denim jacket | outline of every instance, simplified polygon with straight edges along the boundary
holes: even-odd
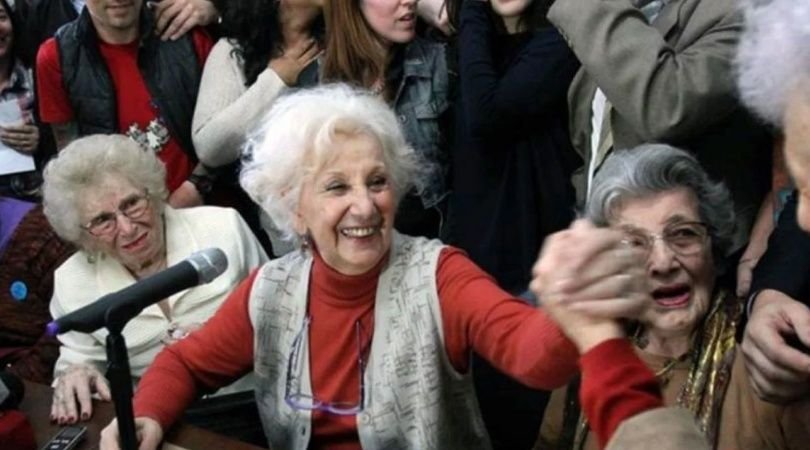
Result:
[[[429,208],[439,203],[448,193],[446,179],[448,171],[447,140],[440,125],[440,118],[450,110],[450,78],[447,65],[445,45],[433,42],[418,37],[406,46],[403,60],[402,75],[394,100],[394,107],[407,141],[425,160],[429,165],[429,175],[425,186],[418,187],[424,208]]]

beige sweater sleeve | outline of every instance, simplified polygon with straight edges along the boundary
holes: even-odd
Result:
[[[233,44],[228,39],[220,39],[213,48],[206,62],[202,76],[192,126],[192,139],[200,161],[208,166],[217,167],[236,161],[241,155],[246,136],[256,127],[273,102],[287,87],[278,75],[268,67],[259,75],[255,83],[248,88],[245,84],[242,62],[233,52]]]

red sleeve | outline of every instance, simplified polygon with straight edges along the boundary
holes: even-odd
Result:
[[[659,386],[654,374],[650,370],[636,355],[628,339],[611,339],[597,345],[581,357],[580,362],[582,381],[580,388],[580,403],[591,428],[596,434],[600,448],[604,448],[617,428],[624,420],[642,412],[664,406]]]
[[[42,123],[65,123],[73,120],[74,114],[66,92],[64,88],[57,44],[55,38],[50,38],[41,45],[38,51],[36,61],[36,80],[39,111]]]
[[[498,287],[493,279],[473,263],[459,249],[449,248],[441,252],[437,272],[437,280],[445,338],[445,346],[451,362],[458,371],[465,372],[468,368],[470,351],[474,350],[497,368],[530,387],[550,390],[564,385],[577,371],[578,350],[546,314],[513,297]]]
[[[196,27],[191,32],[196,55],[197,55],[200,68],[204,68],[206,60],[214,45],[214,41],[206,29],[202,27]]]
[[[141,379],[133,403],[134,415],[155,418],[166,431],[197,396],[197,389],[213,390],[226,385],[249,372],[253,364],[253,330],[249,315],[249,298],[258,269],[255,269],[229,296],[214,316],[200,329],[181,341],[164,349],[157,357]]]

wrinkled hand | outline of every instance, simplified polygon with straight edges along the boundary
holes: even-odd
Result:
[[[271,59],[268,63],[268,67],[276,73],[288,87],[296,85],[300,73],[313,61],[321,55],[322,51],[314,37],[300,41],[291,47],[284,49],[281,56]]]
[[[758,294],[748,323],[746,327],[742,348],[751,383],[756,394],[764,400],[776,403],[785,403],[794,400],[810,391],[810,355],[788,345],[785,341],[785,336],[796,336],[805,346],[810,347],[810,310],[806,306],[778,291],[767,289]]]
[[[173,192],[170,195],[168,201],[169,205],[176,209],[203,205],[203,199],[194,184],[189,181],[185,181]]]
[[[596,228],[587,221],[578,220],[569,229],[554,234],[545,240],[539,259],[533,269],[533,278],[530,288],[538,297],[543,307],[574,343],[582,353],[601,342],[614,337],[623,336],[623,332],[617,320],[621,318],[637,318],[650,303],[644,255],[623,243],[624,233],[606,228]]]
[[[5,145],[25,154],[31,154],[36,151],[39,143],[39,131],[38,127],[32,124],[22,124],[18,125],[8,125],[0,126],[0,139]]]
[[[190,30],[196,26],[206,26],[217,20],[219,13],[210,0],[161,0],[147,2],[147,6],[153,9],[156,21],[156,33],[164,40],[177,40]]]
[[[159,423],[152,418],[144,417],[136,417],[135,422],[136,437],[139,443],[138,450],[154,450],[158,448],[163,438],[163,431]],[[120,450],[119,433],[117,419],[115,419],[101,431],[99,446],[101,450]]]
[[[98,394],[101,400],[110,401],[111,395],[108,380],[95,368],[85,364],[77,364],[70,367],[61,375],[57,379],[55,384],[50,419],[62,425],[76,423],[79,419],[88,420],[92,415],[92,394]]]

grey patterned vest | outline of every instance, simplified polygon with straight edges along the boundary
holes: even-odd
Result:
[[[389,261],[380,276],[375,300],[373,337],[364,376],[366,389],[364,410],[356,416],[359,438],[363,449],[486,449],[492,448],[481,419],[473,389],[471,375],[458,373],[451,365],[445,350],[441,315],[436,282],[436,269],[442,245],[439,241],[408,237],[395,233]],[[288,360],[295,335],[301,328],[306,315],[312,256],[297,251],[263,265],[254,283],[250,300],[250,318],[254,328],[256,392],[258,406],[270,447],[280,449],[307,449],[311,434],[310,412],[291,409],[284,400]],[[307,346],[303,350],[304,372],[301,378],[301,392],[311,394]]]

